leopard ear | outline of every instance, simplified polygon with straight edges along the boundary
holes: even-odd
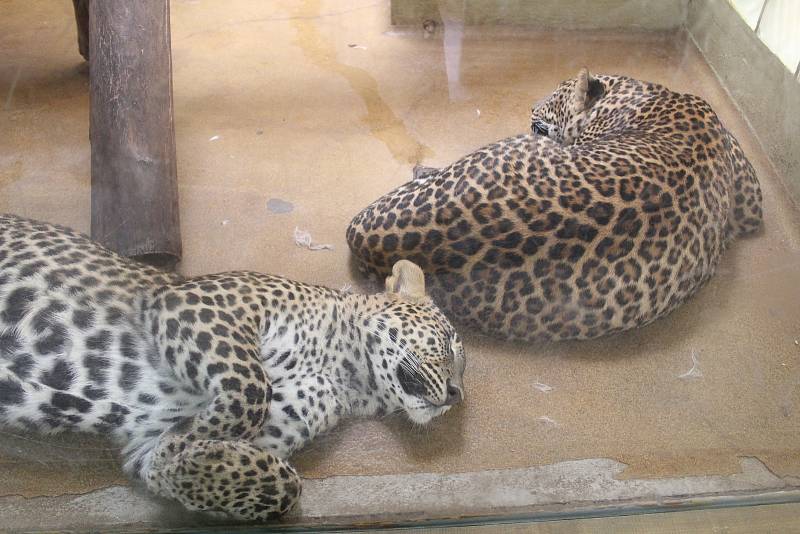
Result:
[[[387,277],[385,282],[386,292],[390,294],[400,295],[413,300],[418,300],[425,297],[425,280],[423,271],[415,264],[407,260],[401,260],[394,264],[391,275]]]
[[[577,76],[575,88],[573,95],[573,111],[577,113],[587,110],[595,104],[603,95],[605,91],[603,85],[597,79],[593,78],[586,67],[583,67]]]

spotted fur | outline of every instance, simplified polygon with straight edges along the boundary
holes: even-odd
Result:
[[[762,222],[761,192],[753,169],[733,136],[725,129],[707,102],[696,96],[674,92],[660,85],[620,76],[592,76],[584,69],[577,78],[563,82],[554,93],[532,109],[531,133],[505,139],[478,150],[442,169],[417,169],[413,180],[375,201],[352,220],[346,235],[352,252],[368,272],[385,273],[397,260],[410,259],[425,269],[434,300],[453,318],[487,333],[525,340],[587,339],[642,326],[672,311],[712,276],[723,251],[733,238],[757,230]]]
[[[463,397],[464,350],[453,327],[425,294],[423,272],[410,262],[399,262],[386,282],[386,292],[368,296],[344,293],[279,277],[250,272],[233,272],[185,279],[122,258],[69,229],[0,214],[0,424],[45,433],[73,430],[109,435],[124,445],[125,469],[158,494],[175,499],[191,510],[224,511],[239,519],[262,520],[285,513],[299,500],[301,481],[286,459],[298,449],[349,415],[379,415],[402,410],[419,425],[443,413]]]

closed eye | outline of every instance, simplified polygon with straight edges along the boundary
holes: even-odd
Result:
[[[402,364],[398,366],[396,373],[402,389],[409,395],[417,397],[423,397],[426,392],[425,384],[422,376],[416,371]]]
[[[547,136],[550,128],[548,124],[543,121],[539,120],[535,120],[533,123],[533,134]]]

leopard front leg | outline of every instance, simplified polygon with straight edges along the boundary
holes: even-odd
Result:
[[[251,381],[244,390],[258,390],[258,396],[230,390],[218,393],[205,409],[190,420],[163,435],[155,449],[145,476],[146,485],[157,494],[177,500],[189,510],[204,511],[222,511],[239,520],[265,520],[277,517],[287,512],[296,504],[301,492],[301,482],[295,470],[284,460],[249,442],[261,431],[269,406],[269,386],[263,394],[264,388]],[[233,381],[230,377],[219,382]]]
[[[156,347],[174,375],[186,389],[208,399],[200,410],[162,434],[144,463],[143,477],[149,489],[160,495],[175,499],[191,510],[222,511],[238,519],[263,520],[285,513],[297,502],[300,494],[300,480],[295,471],[283,460],[250,442],[262,432],[270,407],[272,388],[260,360],[260,342],[257,314],[243,315],[235,322],[225,311],[211,307],[182,308],[174,302],[193,302],[192,291],[196,284],[186,287],[178,286],[156,292],[145,304],[146,327],[155,334]]]
[[[164,437],[154,452],[155,456],[147,480],[148,487],[158,494],[178,501],[190,511],[223,511],[236,520],[259,521],[277,518],[293,508],[301,494],[301,481],[295,470],[285,461],[246,441],[216,440],[187,441],[185,435],[173,434]]]

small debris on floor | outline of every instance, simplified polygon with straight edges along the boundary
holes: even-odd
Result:
[[[534,388],[542,392],[547,393],[554,390],[554,388],[553,387],[546,384],[539,382],[537,382],[533,384]]]
[[[476,113],[479,118],[481,116],[481,112],[480,109],[476,109]]]
[[[349,46],[347,47],[351,48],[365,50],[368,48],[364,46],[352,43],[347,45]]]
[[[313,242],[311,235],[308,231],[302,230],[295,226],[294,234],[295,244],[313,251],[326,250],[333,250],[333,246],[329,244],[321,244]]]
[[[265,132],[261,129],[257,129],[259,130],[256,130],[256,135],[261,135]]]
[[[277,198],[270,198],[267,202],[267,208],[270,212],[278,214],[284,214],[292,212],[295,206],[290,202]]]
[[[215,135],[211,137],[210,136],[209,141],[215,141],[219,139],[220,139],[221,136],[219,135]]]
[[[554,426],[558,426],[557,422],[551,418],[547,416],[540,416],[537,420],[548,425]]]
[[[341,287],[340,291],[346,293],[350,293],[352,289],[352,284],[348,283],[346,283]]]
[[[230,222],[230,220],[229,219],[225,219],[221,221],[221,225],[224,226],[228,225]]]
[[[699,378],[703,376],[703,375],[699,368],[699,362],[696,356],[694,349],[692,349],[691,352],[692,365],[691,369],[684,373],[678,376],[678,378],[688,379],[689,378]]]
[[[423,34],[425,38],[429,38],[435,33],[437,26],[437,22],[429,19],[424,21],[422,25],[423,29]]]

